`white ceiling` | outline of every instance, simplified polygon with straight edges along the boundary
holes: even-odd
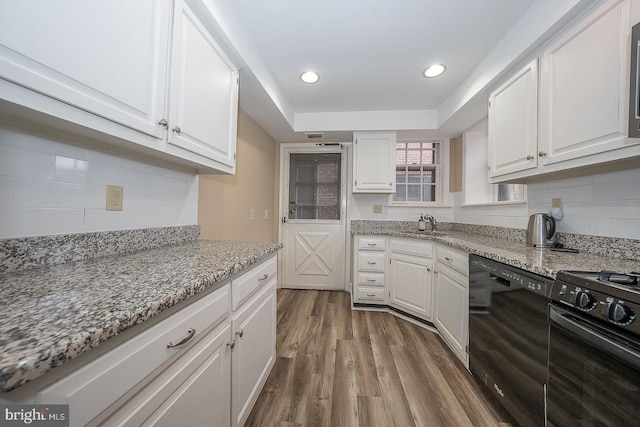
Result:
[[[517,30],[513,25],[527,27],[527,21],[522,17],[529,13],[536,19],[534,4],[542,11],[553,1],[564,4],[564,10],[555,14],[562,16],[567,9],[584,0],[258,0],[210,0],[216,6],[209,6],[229,44],[233,47],[241,63],[240,106],[276,139],[281,141],[308,140],[303,132],[324,132],[324,141],[351,139],[351,130],[399,130],[417,134],[451,136],[473,122],[464,124],[465,114],[454,124],[444,122],[461,108],[451,100],[491,51]],[[422,77],[423,70],[433,62],[447,65],[446,74],[432,80]],[[302,72],[311,69],[320,73],[320,82],[312,86],[302,83],[298,77]],[[479,99],[469,96],[466,100],[477,104],[470,118],[478,120],[478,109],[485,109],[486,96]]]

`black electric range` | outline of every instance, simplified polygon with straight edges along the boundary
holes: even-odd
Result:
[[[636,320],[640,312],[640,272],[623,273],[604,270],[599,272],[573,271],[560,271],[557,275],[550,296],[554,302],[569,306],[580,311],[584,315],[600,320],[614,327],[636,335],[640,335],[640,321]]]

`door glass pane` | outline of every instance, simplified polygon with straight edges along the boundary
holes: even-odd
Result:
[[[289,219],[303,219],[340,220],[341,180],[341,153],[336,153],[298,153],[290,155],[289,188]]]

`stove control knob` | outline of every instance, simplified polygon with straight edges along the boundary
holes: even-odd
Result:
[[[575,305],[581,309],[586,310],[591,310],[595,307],[597,302],[595,297],[589,293],[582,291],[576,293],[575,300]]]
[[[629,323],[635,319],[635,314],[631,308],[620,303],[612,302],[608,304],[607,317],[611,320],[617,323]]]

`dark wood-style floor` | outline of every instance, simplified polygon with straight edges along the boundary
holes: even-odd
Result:
[[[436,334],[387,313],[351,310],[349,294],[344,292],[280,289],[278,293],[277,317],[277,360],[245,426],[329,426],[333,427],[446,426],[491,426],[508,425],[483,394],[473,379]]]

